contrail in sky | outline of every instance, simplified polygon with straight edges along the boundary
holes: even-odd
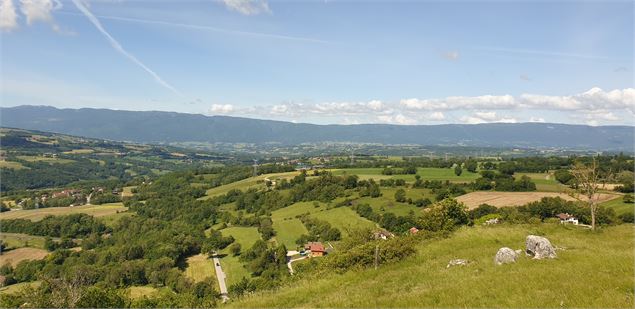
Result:
[[[112,47],[117,51],[126,57],[139,66],[153,77],[159,84],[168,89],[179,96],[183,97],[184,95],[179,91],[171,85],[162,79],[158,74],[148,67],[133,55],[124,49],[122,45],[107,32],[103,27],[100,22],[88,9],[81,0],[71,0],[75,5],[90,21],[107,39]]]

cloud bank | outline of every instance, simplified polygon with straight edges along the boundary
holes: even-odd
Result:
[[[209,114],[217,114],[289,120],[324,119],[346,119],[346,123],[381,123],[402,124],[459,123],[471,124],[501,122],[507,123],[524,122],[545,122],[550,120],[544,117],[544,112],[564,114],[573,121],[590,124],[607,123],[631,119],[635,114],[635,89],[631,88],[606,91],[595,87],[587,91],[577,94],[565,96],[555,96],[531,94],[510,95],[454,96],[443,98],[424,99],[414,98],[402,99],[395,102],[386,102],[378,100],[355,102],[328,102],[308,103],[291,101],[273,105],[242,107],[229,104],[215,104],[209,109]]]

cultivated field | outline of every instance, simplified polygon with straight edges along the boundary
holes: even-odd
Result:
[[[15,267],[18,263],[24,260],[39,260],[45,258],[49,253],[48,251],[41,249],[26,247],[25,247],[3,252],[0,256],[0,265],[10,264]]]
[[[594,233],[588,230],[554,224],[504,226],[489,227],[463,227],[448,238],[422,242],[416,246],[418,253],[395,264],[382,266],[377,270],[372,269],[354,270],[342,274],[330,273],[326,276],[306,275],[274,291],[261,292],[231,302],[228,306],[239,308],[283,307],[323,307],[327,308],[406,307],[464,308],[469,307],[492,308],[573,308],[580,307],[603,308],[633,308],[635,284],[633,280],[635,275],[633,265],[635,241],[632,224],[603,228],[601,232]],[[533,260],[522,255],[517,263],[498,266],[492,261],[498,249],[505,246],[515,249],[524,248],[526,236],[532,234],[544,235],[556,246],[567,249],[557,251],[558,258],[551,260]],[[448,260],[463,258],[470,261],[470,265],[447,268]]]
[[[542,197],[559,197],[565,200],[572,201],[578,200],[568,194],[552,192],[507,192],[485,191],[476,191],[460,196],[456,198],[458,201],[463,203],[470,209],[475,208],[482,204],[487,204],[498,207],[515,206],[521,206],[531,202],[539,201]],[[598,199],[601,202],[610,200],[619,197],[619,195],[601,193]]]
[[[128,209],[121,203],[108,203],[110,204],[94,205],[86,205],[70,207],[55,207],[26,210],[14,210],[0,213],[0,220],[9,219],[27,219],[33,221],[38,221],[49,215],[59,216],[60,215],[66,215],[78,213],[85,213],[97,217],[101,217],[115,214]]]

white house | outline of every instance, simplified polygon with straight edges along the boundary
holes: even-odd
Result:
[[[556,216],[557,217],[560,219],[560,223],[563,224],[570,223],[576,225],[578,225],[578,219],[571,215],[567,213],[561,213]]]

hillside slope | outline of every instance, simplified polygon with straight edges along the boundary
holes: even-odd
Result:
[[[449,124],[445,125],[396,125],[374,124],[352,125],[317,125],[221,116],[147,111],[119,111],[104,109],[61,109],[43,106],[20,106],[1,109],[1,123],[6,127],[41,130],[99,138],[140,142],[192,142],[263,143],[272,142],[286,144],[312,143],[325,141],[394,144],[447,145],[458,145],[504,147],[549,147],[604,150],[633,150],[634,128],[629,126],[593,126],[537,123],[505,123],[470,125]]]
[[[381,267],[377,270],[350,271],[344,274],[333,274],[322,278],[305,277],[273,292],[261,293],[234,301],[228,306],[242,308],[265,307],[542,307],[633,307],[635,286],[633,265],[634,231],[633,225],[628,224],[607,228],[596,233],[578,228],[544,224],[536,225],[463,228],[449,238],[419,245],[417,255],[395,264]],[[558,251],[559,257],[554,260],[534,260],[523,257],[515,264],[496,266],[492,259],[500,247],[523,248],[525,237],[530,234],[545,235],[554,245],[566,249]],[[469,266],[446,268],[447,261],[462,257],[473,262]]]

